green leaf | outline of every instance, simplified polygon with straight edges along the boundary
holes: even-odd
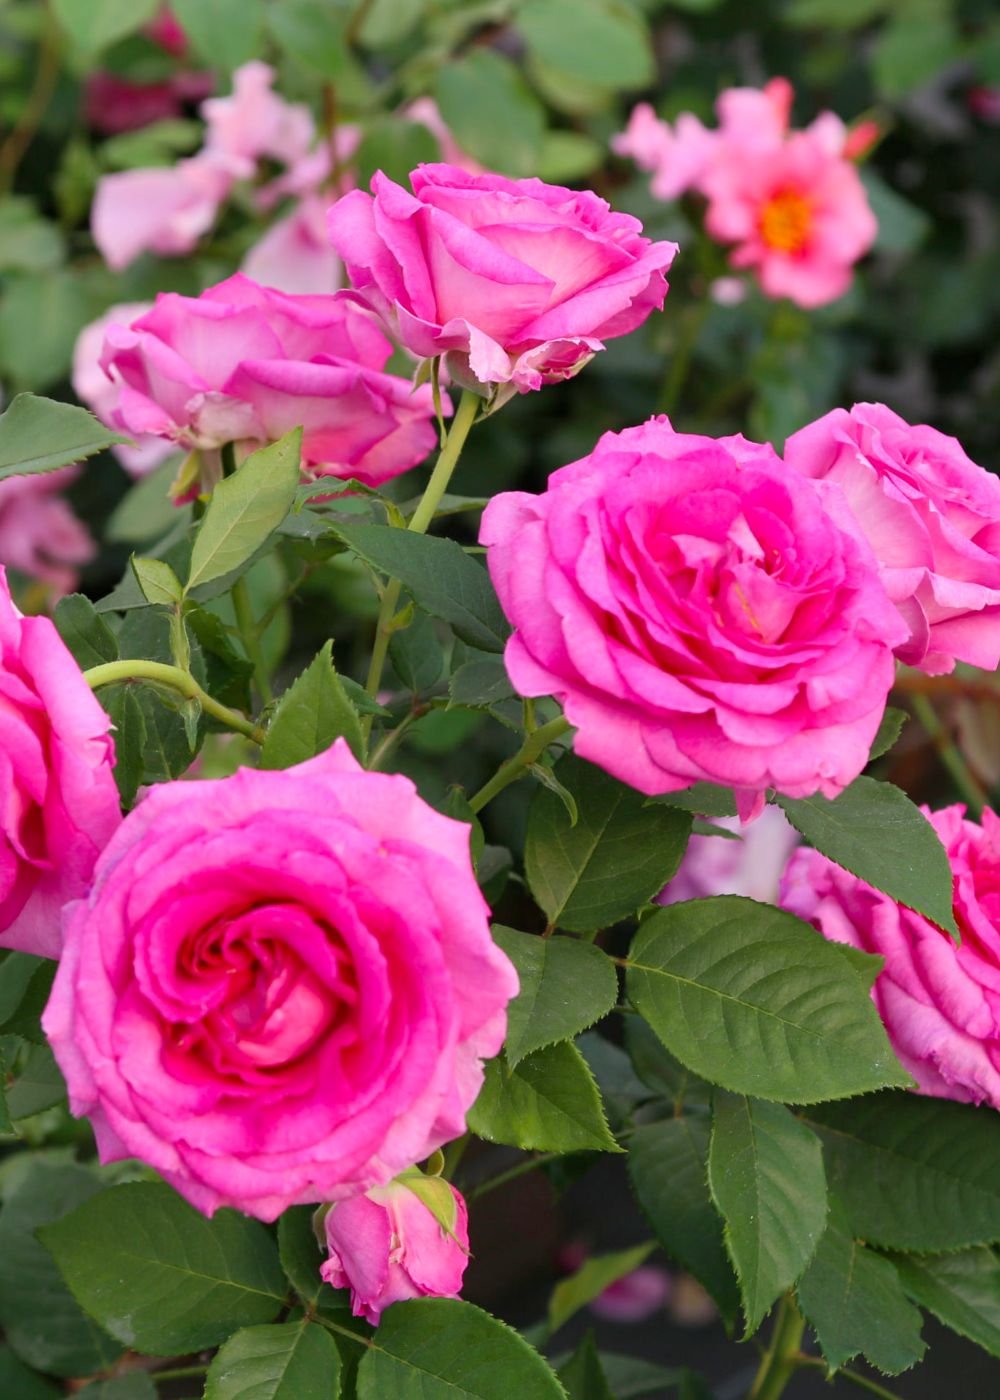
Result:
[[[137,556],[132,556],[131,565],[137,581],[144,596],[150,604],[173,606],[181,601],[183,594],[183,588],[174,571],[169,564],[162,560]]]
[[[111,630],[96,611],[92,602],[82,594],[74,593],[60,599],[54,611],[53,621],[60,636],[82,670],[116,660],[119,654],[118,644]]]
[[[666,1253],[697,1278],[716,1302],[727,1326],[732,1326],[739,1304],[738,1284],[724,1247],[723,1222],[712,1202],[707,1180],[709,1124],[706,1116],[685,1115],[639,1126],[629,1140],[628,1170],[633,1189],[646,1218]]]
[[[557,1152],[620,1151],[607,1125],[600,1096],[590,1070],[575,1044],[563,1041],[532,1053],[511,1069],[502,1054],[485,1064],[485,1082],[467,1120],[472,1131],[486,1140],[529,1149]]]
[[[149,1373],[141,1370],[133,1370],[122,1375],[101,1381],[95,1381],[76,1394],[75,1400],[156,1400],[157,1392],[154,1382]]]
[[[902,196],[876,174],[870,166],[862,166],[859,172],[871,209],[877,220],[878,228],[874,249],[880,252],[903,254],[912,254],[925,241],[933,227],[932,220],[925,211]],[[885,715],[895,715],[904,713],[890,708]]]
[[[559,1368],[558,1377],[565,1389],[569,1400],[615,1400],[603,1370],[596,1343],[592,1332],[588,1330],[571,1357]]]
[[[790,0],[782,14],[786,24],[798,26],[815,26],[837,29],[852,29],[869,23],[893,8],[896,0]]]
[[[274,1243],[262,1224],[223,1209],[207,1220],[165,1184],[130,1183],[106,1189],[56,1223],[44,1228],[40,1235],[80,1304],[119,1340],[134,1349],[158,1355],[178,1355],[218,1345],[237,1328],[271,1321],[284,1304],[285,1284]]]
[[[551,1333],[555,1333],[581,1309],[598,1297],[607,1288],[642,1265],[656,1246],[653,1242],[647,1242],[622,1251],[590,1257],[575,1273],[559,1282],[551,1294],[548,1310],[548,1325]]]
[[[649,1024],[639,1016],[627,1016],[624,1025],[624,1043],[633,1068],[640,1081],[658,1096],[669,1099],[674,1104],[688,1102],[708,1104],[711,1098],[711,1086],[691,1071],[667,1051]]]
[[[159,0],[53,0],[53,9],[60,24],[75,47],[89,57],[139,29],[154,17],[159,7]]]
[[[288,1279],[306,1308],[313,1308],[327,1316],[347,1315],[353,1328],[364,1326],[351,1315],[350,1295],[347,1289],[335,1289],[321,1278],[320,1269],[325,1257],[317,1239],[313,1222],[316,1207],[303,1206],[289,1208],[279,1217],[277,1233],[280,1261]]]
[[[419,164],[437,162],[441,157],[440,148],[434,135],[422,123],[405,121],[398,116],[384,116],[366,125],[364,135],[354,158],[357,183],[360,188],[367,188],[374,173],[379,169],[391,180],[406,187],[409,175]]]
[[[931,823],[900,789],[891,784],[861,776],[833,801],[818,796],[802,799],[777,798],[789,821],[812,846],[853,874],[957,936],[952,909],[953,879],[948,857]]]
[[[885,711],[869,753],[869,762],[881,757],[893,747],[899,738],[903,727],[909,718],[907,712],[888,706]]]
[[[926,1347],[921,1338],[922,1315],[907,1299],[898,1273],[891,1263],[852,1237],[844,1208],[836,1196],[831,1196],[829,1217],[813,1261],[797,1285],[798,1301],[815,1333],[832,1372],[860,1353],[874,1367],[890,1375],[899,1374],[920,1360]]]
[[[111,720],[114,730],[115,758],[114,775],[122,803],[127,808],[131,808],[143,778],[144,765],[143,758],[148,736],[142,707],[133,685],[127,684],[103,688],[97,693],[101,703]]]
[[[428,690],[440,680],[444,669],[444,657],[433,622],[425,613],[417,611],[410,625],[393,633],[390,638],[388,655],[394,670],[402,683],[415,694]]]
[[[777,1298],[801,1275],[812,1257],[823,1232],[827,1209],[826,1186],[821,1145],[815,1134],[795,1118],[788,1108],[739,1095],[715,1094],[707,1174],[712,1197],[725,1221],[724,1239],[739,1282],[748,1336],[755,1332]]]
[[[261,52],[264,11],[264,0],[172,0],[171,8],[182,26],[195,54],[210,68],[231,70],[258,56]]]
[[[12,476],[45,473],[85,459],[116,443],[127,443],[128,439],[106,429],[92,414],[81,408],[24,393],[17,395],[0,417],[0,481]]]
[[[45,1044],[45,1038],[40,1026],[40,1017],[48,1001],[57,964],[51,960],[13,951],[0,964],[0,1036],[16,1035],[35,1044]]]
[[[366,7],[358,33],[358,41],[364,47],[379,48],[395,46],[412,31],[421,17],[425,7],[425,0],[374,0]]]
[[[31,1046],[24,1066],[13,1083],[7,1087],[7,1108],[10,1118],[15,1121],[28,1118],[66,1100],[66,1086],[58,1066],[48,1045]]]
[[[458,1400],[565,1400],[563,1389],[544,1359],[513,1329],[473,1305],[459,1300],[423,1299],[396,1303],[384,1314],[376,1334],[358,1369],[357,1400]]]
[[[485,569],[477,563],[453,540],[424,535],[387,526],[337,523],[336,533],[348,547],[378,571],[399,579],[425,611],[449,623],[457,635],[471,645],[490,652],[502,651],[510,630]]]
[[[579,818],[574,826],[558,796],[544,788],[537,791],[530,807],[525,849],[525,870],[530,889],[552,924],[574,931],[595,931],[630,915],[660,891],[676,870],[686,847],[691,818],[669,807],[647,806],[642,794],[572,754],[558,762],[554,773],[576,802]]]
[[[735,800],[732,790],[714,784],[699,782],[688,788],[652,799],[656,803],[675,807],[708,817],[737,816]]]
[[[345,32],[352,13],[350,7],[325,0],[271,0],[266,9],[266,26],[281,50],[311,72],[329,81],[343,70],[348,54]]]
[[[511,61],[490,48],[475,47],[458,60],[441,65],[435,81],[434,94],[443,120],[461,149],[492,170],[516,176],[532,175],[541,151],[545,127],[545,111]]]
[[[14,1133],[14,1127],[8,1111],[6,1099],[7,1066],[3,1043],[0,1040],[0,1135],[10,1135]]]
[[[0,1395],[15,1400],[58,1400],[64,1392],[47,1379],[24,1366],[9,1347],[0,1344]]]
[[[160,538],[189,513],[190,507],[177,508],[169,497],[169,488],[177,475],[180,458],[178,453],[132,485],[110,515],[105,532],[105,538],[110,541],[131,544],[144,544]]]
[[[500,657],[467,661],[452,674],[449,684],[450,705],[473,708],[486,708],[513,697],[515,693]]]
[[[310,1321],[244,1328],[226,1341],[213,1359],[206,1377],[204,1400],[336,1400],[340,1393],[340,1359],[332,1337],[319,1325]]]
[[[811,1109],[807,1117],[823,1139],[830,1188],[844,1200],[854,1235],[873,1244],[903,1250],[933,1251],[957,1249],[1000,1239],[1000,1178],[994,1165],[1000,1158],[1000,1115],[969,1105],[900,1093],[887,1093]]]
[[[530,52],[540,61],[570,78],[616,89],[628,89],[646,86],[652,79],[655,71],[650,35],[643,20],[631,6],[618,0],[534,0],[519,10],[516,22]]]
[[[19,388],[41,389],[57,382],[70,371],[75,339],[93,314],[93,303],[87,294],[83,269],[78,265],[72,268],[66,266],[35,274],[22,274],[5,279],[4,294],[0,307],[0,371],[6,384]],[[123,440],[105,430],[109,441]],[[72,412],[84,414],[85,410],[73,408]],[[0,442],[0,461],[4,456]]]
[[[309,666],[282,697],[266,735],[261,751],[260,766],[266,769],[284,769],[324,752],[341,736],[345,738],[356,758],[363,758],[364,743],[358,715],[346,693],[333,664],[331,640],[327,642]]]
[[[546,133],[539,158],[538,177],[549,183],[566,183],[580,180],[602,165],[605,155],[605,148],[592,138],[582,133],[568,130],[555,130]]]
[[[665,1389],[682,1383],[684,1375],[682,1370],[664,1367],[643,1358],[604,1351],[600,1356],[602,1368],[617,1400],[641,1400],[645,1397],[654,1397],[661,1400]]]
[[[100,1190],[100,1183],[90,1171],[76,1165],[51,1165],[40,1161],[7,1198],[0,1220],[0,1320],[6,1339],[23,1361],[38,1369],[60,1376],[85,1376],[111,1365],[123,1349],[83,1312],[65,1284],[51,1256],[35,1237],[37,1228],[58,1220]]]
[[[64,240],[58,226],[40,216],[32,200],[24,197],[7,195],[0,209],[0,272],[41,272],[56,266],[63,261],[65,254]]]
[[[291,509],[300,479],[301,429],[296,429],[273,444],[250,455],[232,476],[226,478],[215,487],[194,542],[186,592],[231,574],[250,562]]]
[[[671,1053],[702,1077],[733,1091],[775,1100],[808,1103],[911,1082],[895,1058],[869,993],[879,963],[873,959],[870,976],[815,929],[784,911],[737,896],[724,896],[669,906],[649,917],[637,931],[629,957],[627,988],[631,1000]]]
[[[973,1341],[995,1356],[1000,1356],[1000,1262],[994,1250],[985,1246],[959,1252],[931,1255],[896,1255],[892,1258],[906,1291],[915,1302],[928,1309],[948,1327]]]
[[[872,78],[880,95],[891,100],[898,99],[931,80],[950,64],[962,56],[962,41],[946,0],[908,0],[881,29],[871,50]]]
[[[504,1047],[508,1062],[513,1067],[532,1052],[557,1041],[568,1040],[589,1027],[610,1011],[617,999],[618,981],[615,966],[604,952],[594,945],[556,936],[547,939],[494,924],[493,937],[514,964],[520,981],[519,995],[508,1005],[508,1029]]]

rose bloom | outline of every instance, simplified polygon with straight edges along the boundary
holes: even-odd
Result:
[[[778,806],[767,806],[754,823],[744,829],[737,818],[720,818],[712,824],[740,836],[737,841],[722,836],[692,834],[678,871],[657,898],[657,902],[664,905],[725,894],[739,895],[765,903],[776,903],[779,883],[789,857],[800,839]]]
[[[764,149],[751,159],[742,142],[721,142],[700,185],[709,201],[705,224],[708,233],[719,242],[737,244],[729,258],[733,268],[753,268],[764,292],[771,297],[787,297],[806,308],[821,306],[841,296],[850,284],[853,266],[873,244],[878,227],[855,167],[833,148],[838,138],[833,125],[795,133],[775,149]],[[835,117],[837,131],[843,127]]]
[[[124,328],[152,309],[152,303],[126,303],[112,306],[100,317],[83,328],[79,334],[74,347],[71,380],[74,392],[82,403],[106,426],[115,427],[112,414],[117,405],[119,390],[102,368],[100,362],[106,334],[112,323]],[[111,450],[131,477],[140,477],[148,474],[176,450],[170,442],[154,435],[134,434],[135,445],[116,444]]]
[[[190,449],[214,450],[232,441],[250,447],[273,441],[299,425],[303,426],[303,462],[314,476],[357,477],[373,487],[421,462],[437,441],[431,386],[413,390],[410,381],[381,371],[393,351],[371,314],[336,296],[292,296],[262,287],[239,273],[195,298],[160,294],[153,309],[126,328],[113,324],[107,329],[101,365],[117,387],[117,403],[107,413],[114,425],[130,434],[154,434]]]
[[[856,404],[849,412],[838,408],[787,439],[785,460],[808,477],[838,483],[880,565],[884,584],[908,626],[909,636],[896,652],[900,659],[931,674],[950,672],[958,659],[991,671],[1000,664],[1000,479],[971,461],[957,441],[926,425],[911,425],[882,404]]]
[[[329,1257],[320,1268],[322,1278],[336,1288],[351,1287],[352,1313],[377,1326],[384,1309],[398,1301],[420,1297],[454,1297],[459,1294],[469,1255],[466,1205],[460,1193],[442,1179],[427,1179],[423,1184],[437,1189],[452,1218],[446,1231],[426,1204],[400,1180],[337,1204],[325,1215],[324,1228]]]
[[[864,768],[894,675],[893,649],[905,632],[865,545],[844,528],[845,503],[835,487],[820,491],[782,463],[771,448],[736,437],[718,439],[675,433],[663,416],[621,433],[603,435],[591,455],[552,474],[544,494],[503,493],[484,512],[481,535],[500,602],[515,628],[504,658],[511,680],[523,696],[555,695],[576,729],[576,752],[649,795],[670,792],[704,779],[735,787],[743,820],[760,812],[768,786],[794,797],[837,795]]]
[[[933,813],[924,809],[948,853],[954,877],[954,914],[961,936],[961,945],[921,915],[900,905],[811,849],[801,849],[794,854],[783,881],[781,902],[786,909],[815,925],[828,938],[885,958],[885,966],[875,980],[872,995],[898,1058],[916,1080],[921,1093],[1000,1107],[1000,817],[986,808],[981,825],[964,818],[964,806],[955,805]]]
[[[404,346],[420,358],[447,355],[449,369],[460,381],[471,377],[482,385],[511,383],[522,392],[572,375],[610,338],[631,332],[662,304],[668,287],[663,274],[677,251],[676,244],[646,240],[635,217],[614,212],[596,195],[548,185],[537,179],[515,180],[492,174],[474,175],[445,164],[428,164],[411,173],[412,194],[377,171],[372,181],[373,196],[354,190],[335,204],[329,214],[329,236],[362,300],[380,314]]]
[[[490,938],[487,907],[478,889],[469,857],[469,826],[439,815],[420,799],[408,778],[362,770],[342,739],[322,755],[283,772],[243,770],[221,780],[157,784],[124,821],[97,864],[91,890],[66,911],[64,951],[43,1025],[68,1084],[72,1111],[91,1118],[103,1162],[139,1156],[205,1214],[230,1205],[268,1221],[295,1203],[339,1200],[387,1181],[465,1130],[465,1114],[482,1086],[482,1059],[497,1053],[506,1030],[506,1005],[517,990],[517,974]]]
[[[99,852],[121,822],[118,792],[113,776],[114,752],[109,733],[111,724],[49,618],[21,616],[12,603],[4,569],[0,566],[0,945],[47,957],[58,957],[62,944],[60,912],[64,902],[78,898],[87,890]]]
[[[117,271],[126,267],[147,250],[161,256],[182,256],[192,251],[214,223],[220,207],[230,191],[234,176],[226,160],[202,153],[169,167],[137,168],[104,175],[99,179],[91,210],[91,232],[99,253],[110,268]]]
[[[332,294],[342,283],[342,267],[326,236],[326,201],[316,193],[300,199],[292,210],[271,226],[249,251],[243,261],[242,270],[248,278],[264,286],[294,295],[311,294]]]
[[[77,471],[70,468],[55,472],[7,478],[0,482],[0,563],[51,586],[57,594],[72,592],[78,581],[78,568],[93,559],[96,553],[95,541],[60,492],[74,480]]]

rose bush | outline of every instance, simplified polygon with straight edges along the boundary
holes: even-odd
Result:
[[[548,185],[539,180],[513,180],[492,174],[475,175],[445,164],[421,166],[411,174],[412,193],[377,172],[370,195],[354,190],[331,207],[329,235],[361,300],[379,313],[405,348],[422,359],[445,355],[453,373],[487,385],[511,383],[522,392],[574,374],[607,339],[629,333],[662,305],[668,288],[664,276],[677,250],[675,244],[644,239],[638,220],[612,211],[597,195]]]
[[[364,772],[341,739],[331,750],[295,768],[273,773],[244,769],[224,781],[157,785],[126,819],[98,862],[90,892],[67,910],[63,954],[43,1025],[68,1083],[73,1113],[91,1117],[103,1161],[138,1155],[205,1213],[230,1204],[269,1221],[294,1203],[340,1199],[386,1181],[464,1130],[466,1114],[482,1083],[481,1061],[498,1050],[517,975],[489,937],[488,911],[472,876],[467,827],[433,812],[404,777]]]
[[[49,619],[22,617],[13,606],[4,569],[0,566],[0,889],[0,946],[54,958],[62,948],[61,907],[87,890],[98,855],[121,821],[118,793],[113,774],[114,754],[109,722]]]
[[[554,473],[544,494],[506,493],[493,498],[484,515],[481,535],[498,595],[516,629],[504,656],[513,685],[524,695],[555,694],[576,730],[575,751],[647,794],[666,793],[703,779],[734,786],[744,817],[760,812],[769,785],[792,796],[837,795],[863,768],[893,680],[892,648],[903,638],[903,627],[881,585],[868,549],[849,534],[840,493],[812,490],[767,447],[738,437],[717,440],[674,432],[665,418],[601,438],[592,454]]]

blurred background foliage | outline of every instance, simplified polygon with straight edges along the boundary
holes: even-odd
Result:
[[[262,214],[249,187],[237,187],[192,257],[141,257],[119,273],[105,266],[89,233],[90,206],[100,177],[118,171],[173,163],[197,150],[204,134],[193,93],[229,93],[232,71],[252,58],[273,64],[277,93],[307,103],[327,141],[348,123],[361,127],[353,177],[363,186],[378,167],[394,178],[441,154],[434,134],[405,115],[409,102],[431,96],[458,146],[486,167],[595,189],[615,207],[641,217],[648,235],[680,243],[665,308],[636,333],[615,341],[572,382],[519,397],[473,436],[452,489],[472,498],[515,487],[539,489],[550,471],[588,451],[599,435],[667,410],[680,430],[744,434],[776,443],[829,408],[871,398],[960,438],[973,459],[993,467],[1000,438],[1000,226],[1000,11],[987,0],[469,0],[173,0],[187,46],[176,52],[149,36],[159,0],[0,0],[0,380],[7,395],[25,389],[72,400],[69,373],[77,333],[114,303],[149,300],[162,290],[195,293],[230,274],[282,208]],[[730,85],[759,85],[780,74],[795,86],[794,126],[829,108],[848,122],[873,118],[883,134],[861,169],[880,231],[847,296],[815,312],[765,298],[748,278],[744,299],[726,305],[711,293],[727,269],[726,252],[703,234],[697,203],[655,201],[645,176],[609,150],[635,103],[646,99],[667,119],[689,110],[710,122],[717,93]],[[377,605],[368,578],[352,559],[291,539],[249,575],[256,610],[274,612],[265,645],[292,677],[333,632],[339,669],[359,677]],[[476,789],[518,740],[479,711],[447,707],[447,676],[461,658],[436,654],[436,624],[427,619],[403,636],[421,647],[421,675],[413,680],[405,642],[394,649],[395,685],[439,694],[396,755],[429,800],[444,807],[453,784]],[[172,521],[164,496],[172,467],[136,486],[109,455],[87,464],[69,494],[103,547],[82,578],[85,591],[99,598],[120,578],[132,548],[153,554]],[[481,1227],[506,1245],[531,1220],[527,1245],[490,1278],[471,1272],[472,1297],[516,1292],[513,1315],[537,1302],[523,1271],[544,1275],[554,1242],[546,1196],[533,1186],[514,1208],[506,1197]],[[133,129],[113,131],[95,93],[95,74],[153,86],[203,74],[202,85],[180,86],[176,113]],[[618,1246],[644,1233],[636,1217],[607,1222],[600,1212],[609,1188],[594,1180],[566,1206],[573,1227],[599,1248]],[[522,833],[532,785],[525,782],[491,805],[487,827],[499,894]],[[963,739],[987,787],[998,785],[995,696],[982,706],[960,698]],[[895,751],[893,775],[917,796],[934,761],[917,735]],[[513,883],[503,892],[498,917],[531,929],[538,913]],[[925,1379],[898,1385],[899,1394],[941,1393],[929,1367]],[[390,495],[411,500],[421,485],[412,474],[391,484]],[[206,772],[237,761],[229,751],[206,750]],[[478,517],[468,511],[456,531],[472,544]],[[21,605],[37,608],[47,601],[24,586]],[[305,574],[293,605],[283,601],[289,582]]]

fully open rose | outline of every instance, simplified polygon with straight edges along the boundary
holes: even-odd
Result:
[[[885,586],[907,624],[910,634],[896,652],[902,660],[932,674],[952,671],[957,659],[993,671],[1000,662],[1000,479],[970,460],[958,441],[926,425],[911,425],[883,404],[861,403],[848,412],[838,408],[788,438],[785,451],[787,462],[809,477],[839,483],[881,567]]]
[[[436,442],[430,386],[414,390],[409,380],[382,372],[392,349],[371,315],[350,302],[331,296],[292,296],[262,287],[239,273],[196,298],[164,293],[151,310],[128,326],[107,326],[102,365],[119,390],[116,404],[104,403],[102,415],[132,435],[155,434],[187,447],[212,450],[234,441],[259,446],[303,425],[303,465],[317,476],[356,477],[374,486],[420,463]]]
[[[361,297],[381,314],[404,345],[421,358],[447,354],[451,371],[484,384],[512,383],[520,390],[537,389],[543,383],[569,377],[608,339],[631,332],[662,304],[668,288],[664,276],[678,248],[671,242],[650,242],[636,218],[612,211],[596,194],[548,185],[537,179],[516,180],[493,174],[472,174],[447,164],[422,165],[411,174],[412,194],[378,171],[372,179],[373,196],[354,190],[335,204],[329,214],[330,237]]]
[[[927,813],[948,853],[954,877],[954,914],[961,938],[960,945],[920,914],[902,906],[810,848],[795,852],[783,880],[781,901],[785,908],[814,924],[828,938],[883,957],[886,962],[871,991],[898,1058],[925,1093],[963,1101],[987,1102],[1000,1110],[1000,818],[987,808],[980,825],[965,818],[962,805]]]
[[[469,852],[469,827],[433,812],[404,777],[363,771],[340,739],[327,753],[284,772],[242,770],[226,780],[158,785],[128,817],[98,864],[91,894],[67,911],[66,946],[43,1023],[68,1083],[73,1112],[91,1117],[103,1161],[139,1156],[205,1213],[228,1204],[270,1221],[291,1203],[339,1199],[385,1181],[464,1131],[466,1114],[482,1083],[481,1059],[497,1053],[505,1030],[507,1003],[517,990],[516,973],[490,939],[487,908],[475,882]]]
[[[110,723],[50,620],[39,617],[23,618],[12,605],[4,568],[0,567],[0,946],[48,957],[58,957],[62,943],[60,910],[65,901],[78,898],[87,889],[98,854],[121,820],[118,793],[113,774],[114,750],[109,734]]]
[[[704,779],[736,787],[743,817],[760,812],[768,786],[795,797],[838,794],[863,768],[893,680],[893,649],[905,632],[866,548],[842,527],[845,505],[836,488],[821,490],[785,466],[770,448],[736,437],[717,439],[675,433],[663,417],[617,434],[604,434],[591,455],[554,473],[544,494],[507,493],[494,498],[484,514],[481,539],[489,548],[489,568],[504,609],[516,630],[506,649],[506,665],[515,687],[525,696],[556,695],[577,730],[576,752],[644,792],[662,794]]]
[[[325,1216],[324,1231],[329,1257],[321,1267],[322,1278],[333,1286],[351,1288],[352,1312],[376,1326],[384,1309],[395,1302],[423,1296],[457,1297],[469,1257],[467,1211],[462,1195],[441,1178],[423,1178],[419,1197],[400,1179],[334,1206]],[[447,1230],[421,1197],[432,1191],[439,1207],[437,1215],[447,1219]]]

